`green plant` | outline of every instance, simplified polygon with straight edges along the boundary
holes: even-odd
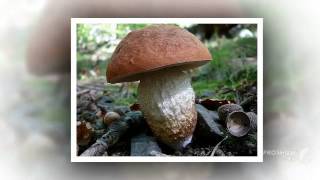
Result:
[[[257,68],[256,64],[246,63],[248,57],[255,58],[257,49],[256,44],[256,38],[240,38],[238,39],[218,39],[217,42],[218,42],[216,46],[209,45],[209,49],[212,54],[213,60],[199,71],[193,79],[193,86],[197,96],[201,96],[204,92],[214,92],[215,96],[214,98],[229,99],[235,99],[236,95],[235,90],[243,86],[251,84],[257,80]]]

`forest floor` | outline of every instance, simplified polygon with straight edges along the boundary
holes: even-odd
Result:
[[[131,83],[111,85],[101,78],[96,80],[78,81],[77,88],[77,130],[78,156],[82,153],[98,140],[103,134],[107,133],[109,125],[104,123],[105,114],[111,111],[116,112],[122,116],[131,111],[140,111],[137,101],[137,97],[136,93],[137,83]],[[203,132],[209,129],[199,129],[199,116],[198,123],[191,144],[181,151],[174,150],[158,141],[150,138],[136,138],[143,133],[148,137],[153,137],[151,130],[138,131],[124,134],[114,145],[108,148],[104,154],[110,156],[129,156],[136,151],[144,151],[140,149],[135,150],[134,140],[142,144],[155,143],[160,155],[181,156],[257,156],[257,141],[256,132],[252,132],[240,138],[234,137],[227,133],[225,125],[217,120],[217,125],[222,127],[223,136],[209,136],[202,135],[210,132]],[[196,103],[204,107],[209,113],[216,113],[219,106],[228,103],[234,103],[238,101],[238,105],[242,103],[244,111],[257,113],[257,101],[256,96],[257,92],[256,83],[254,83],[240,87],[234,90],[239,99],[230,100],[222,99],[215,99],[217,94],[206,91],[201,95],[197,94]],[[225,93],[229,89],[223,88],[219,93]],[[246,100],[251,98],[249,104],[243,104]]]

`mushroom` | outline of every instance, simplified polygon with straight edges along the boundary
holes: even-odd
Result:
[[[130,32],[119,44],[112,55],[111,60],[107,68],[107,82],[114,83],[136,81],[140,80],[138,91],[138,100],[147,122],[152,131],[161,141],[175,149],[181,149],[191,142],[197,119],[197,113],[195,107],[195,94],[191,85],[191,78],[189,70],[197,67],[209,62],[212,58],[207,48],[192,34],[185,30],[173,25],[154,25],[143,29]]]

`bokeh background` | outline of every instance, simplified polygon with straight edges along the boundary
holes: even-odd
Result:
[[[95,0],[91,1],[73,0],[66,1],[36,0],[2,0],[0,4],[0,77],[1,86],[0,125],[0,157],[1,179],[86,179],[90,178],[101,179],[208,179],[217,178],[232,179],[236,178],[269,179],[317,179],[319,156],[319,129],[318,90],[320,86],[318,78],[320,37],[318,32],[320,24],[317,20],[319,3],[315,0],[299,1],[252,1],[248,0],[240,1],[229,0],[225,1],[204,0],[200,1],[183,0],[169,1],[139,0],[134,2],[125,0],[111,1]],[[264,163],[125,163],[70,163],[70,105],[68,93],[70,89],[69,76],[70,45],[69,41],[70,17],[260,17],[264,18],[264,157]],[[62,58],[67,59],[59,66],[51,65],[47,70],[44,65]],[[34,66],[26,61],[33,55],[44,61],[36,62]],[[41,51],[41,47],[48,46],[55,43],[59,49],[49,47],[50,51]],[[60,30],[64,36],[56,36]],[[62,56],[55,57],[56,53]]]

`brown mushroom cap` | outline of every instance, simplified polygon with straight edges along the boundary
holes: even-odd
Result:
[[[165,68],[179,66],[184,66],[186,69],[198,67],[208,62],[212,59],[211,55],[208,50],[197,37],[185,30],[173,25],[154,25],[143,29],[130,32],[119,44],[111,58],[111,61],[108,66],[107,73],[107,78],[108,82],[112,83],[136,81],[140,79],[145,73],[158,70]]]

